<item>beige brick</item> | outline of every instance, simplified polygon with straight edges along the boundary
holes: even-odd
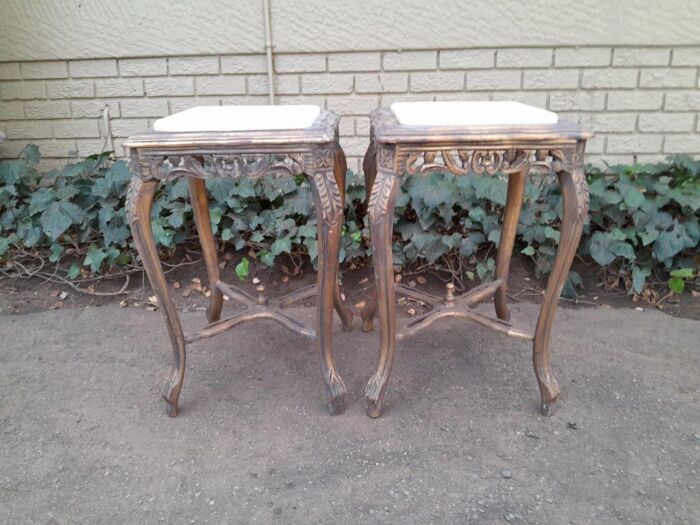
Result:
[[[555,49],[555,56],[554,63],[556,67],[587,67],[606,66],[611,64],[611,55],[612,51],[610,47],[569,47],[565,48],[559,48]]]
[[[673,51],[672,64],[675,66],[700,66],[700,47],[681,47],[679,48],[674,48]]]
[[[55,138],[83,138],[98,137],[100,136],[98,123],[98,119],[74,119],[70,120],[55,120],[52,123]]]
[[[124,77],[143,77],[164,75],[168,73],[168,65],[165,58],[121,58],[119,61],[119,74]]]
[[[110,128],[113,137],[127,137],[134,134],[146,131],[149,129],[149,124],[147,119],[142,119],[137,118],[133,119],[112,119],[110,122]]]
[[[46,121],[25,121],[21,122],[8,122],[5,127],[6,133],[8,139],[27,139],[48,138],[52,138],[50,122]]]
[[[168,103],[167,99],[132,99],[128,100],[120,101],[120,109],[122,117],[157,117],[166,116],[168,113]]]
[[[672,88],[695,87],[697,75],[697,70],[688,68],[668,68],[664,69],[642,69],[640,79],[640,87],[645,88]]]
[[[267,73],[266,59],[265,55],[237,55],[235,56],[221,56],[221,69],[222,73],[239,74]]]
[[[463,50],[446,50],[440,51],[439,58],[439,64],[441,69],[469,69],[490,68],[494,67],[495,61],[495,51],[491,49],[467,49]]]
[[[0,63],[0,80],[12,80],[21,78],[20,72],[20,68],[18,63]]]
[[[603,110],[605,105],[605,93],[596,91],[591,92],[578,91],[574,92],[550,92],[549,109],[556,111],[562,110],[567,111],[596,111]]]
[[[23,102],[19,101],[3,101],[0,105],[0,120],[24,119]]]
[[[401,52],[385,52],[383,59],[383,65],[385,70],[431,70],[437,68],[437,51],[405,51]]]
[[[638,126],[640,131],[645,132],[691,132],[694,126],[696,115],[693,113],[643,113],[639,115],[639,122]]]
[[[700,92],[696,91],[688,91],[686,92],[673,92],[667,93],[664,108],[665,110],[678,111],[700,111]]]
[[[664,147],[664,152],[669,153],[683,153],[690,154],[694,156],[697,156],[700,149],[700,134],[694,134],[690,135],[670,135],[666,137]]]
[[[582,116],[580,122],[582,126],[598,133],[609,133],[634,132],[636,123],[636,113],[621,113],[607,112],[605,113],[590,113]]]
[[[357,156],[364,156],[367,149],[369,143],[367,139],[362,137],[346,137],[341,140],[341,145],[346,155],[350,157]]]
[[[327,107],[331,110],[341,115],[368,115],[371,111],[379,106],[379,97],[376,95],[349,95],[347,96],[331,96],[327,97]]]
[[[359,52],[357,53],[338,53],[328,55],[328,63],[329,71],[380,71],[380,65],[381,57],[379,52]]]
[[[408,73],[397,72],[393,73],[384,72],[382,73],[361,73],[355,75],[355,90],[359,93],[376,93],[399,92],[406,92],[408,89]]]
[[[7,140],[1,143],[0,144],[0,159],[14,159],[18,158],[22,150],[26,147],[27,143],[26,139],[22,139],[17,141]]]
[[[49,98],[77,98],[94,97],[94,84],[92,80],[66,80],[64,81],[51,81],[47,82],[47,90]]]
[[[71,113],[73,118],[97,118],[101,116],[105,106],[109,106],[109,112],[110,118],[120,117],[119,103],[115,101],[83,100],[70,101]]]
[[[300,93],[299,77],[296,75],[275,75],[274,79],[275,83],[275,93],[278,95],[296,95]],[[248,77],[248,92],[252,95],[265,95],[269,93],[268,88],[268,79],[266,75],[257,75]]]
[[[638,73],[637,69],[620,69],[602,68],[600,69],[584,69],[582,77],[581,84],[583,88],[615,88],[636,87],[637,83]]]
[[[352,117],[345,117],[340,119],[339,124],[339,136],[355,136],[355,119]]]
[[[199,95],[221,95],[244,94],[246,90],[245,78],[241,76],[200,76],[195,78],[196,92]]]
[[[388,107],[395,102],[409,102],[430,101],[434,101],[436,97],[434,93],[417,93],[395,94],[390,93],[388,94],[382,94],[380,98],[380,107]],[[370,113],[368,112],[364,114]]]
[[[168,70],[170,75],[187,75],[210,74],[219,74],[219,58],[215,56],[205,56],[203,57],[172,57],[168,58]]]
[[[183,97],[173,98],[169,103],[169,113],[172,114],[176,113],[198,106],[216,106],[221,105],[221,99],[217,97],[203,97],[199,96],[197,97]]]
[[[410,80],[411,91],[418,92],[426,92],[431,91],[435,92],[446,91],[460,91],[464,89],[465,83],[464,79],[465,75],[463,72],[439,72],[411,73]]]
[[[493,97],[484,92],[465,92],[444,92],[432,93],[434,101],[484,101],[489,100]],[[502,95],[505,93],[509,94],[507,98],[501,98],[501,100],[511,100],[510,95],[513,92],[499,92],[497,94]],[[546,94],[542,92],[543,100],[546,100]],[[523,92],[524,96],[528,94],[527,92]],[[532,95],[532,92],[528,93]]]
[[[276,98],[275,102],[280,105],[316,105],[322,108],[325,108],[325,97],[321,95],[281,95]]]
[[[0,82],[0,99],[7,100],[26,100],[46,97],[46,87],[44,81],[9,81],[5,82]]]
[[[607,166],[626,165],[632,165],[637,157],[634,155],[618,155],[606,154],[602,155],[598,154],[593,154],[586,154],[586,162],[605,170]]]
[[[111,77],[117,76],[117,61],[114,59],[97,59],[93,60],[82,60],[69,62],[69,69],[71,77],[82,78]]]
[[[186,77],[169,77],[165,78],[144,79],[146,94],[149,96],[185,96],[194,94],[194,83],[192,78]]]
[[[355,131],[356,135],[365,137],[369,136],[370,128],[370,120],[368,116],[364,116],[362,117],[355,117]]]
[[[140,97],[144,96],[144,92],[143,81],[138,78],[114,78],[112,79],[99,79],[95,80],[95,84],[96,96],[101,97],[127,97],[136,96]]]
[[[662,108],[663,93],[655,91],[618,91],[608,93],[607,110],[657,110]]]
[[[549,48],[513,48],[511,49],[498,49],[496,55],[496,66],[500,68],[514,68],[537,67],[551,67],[553,60],[553,50]]]
[[[485,70],[481,71],[468,71],[466,77],[466,86],[467,90],[506,90],[519,89],[521,84],[521,72],[516,70]]]
[[[39,140],[33,141],[40,149],[43,158],[73,158],[77,156],[77,150],[75,140],[67,140]]]
[[[32,119],[66,118],[71,116],[69,102],[67,101],[33,101],[24,103],[24,113],[27,119]]]
[[[670,48],[615,48],[613,51],[613,66],[653,66],[668,65],[670,61]]]
[[[349,74],[307,74],[302,76],[302,89],[304,93],[311,94],[325,94],[348,93],[352,92],[353,86],[353,75]]]
[[[21,64],[21,70],[22,78],[27,79],[51,79],[66,78],[68,75],[68,71],[66,62],[60,61],[41,61],[37,62],[27,62]]]
[[[586,154],[590,154],[603,153],[605,144],[605,136],[600,134],[587,141],[586,146]],[[588,158],[586,156],[586,162],[588,162]]]
[[[83,158],[93,155],[101,153],[104,149],[109,147],[104,139],[77,139],[76,142],[76,148],[79,156]]]
[[[519,102],[541,108],[546,108],[547,102],[547,93],[545,92],[523,91],[520,90],[516,91],[498,91],[493,93],[492,100],[513,101]],[[483,94],[480,100],[484,100]]]
[[[320,72],[326,70],[326,59],[325,55],[316,54],[310,55],[278,55],[274,57],[274,70],[279,73],[308,72]]]
[[[269,103],[269,99],[268,95],[238,95],[240,96],[221,97],[221,105],[264,105]],[[172,108],[172,101],[171,106]]]
[[[548,70],[528,70],[524,72],[524,89],[574,89],[578,87],[579,79],[579,69],[550,69]]]
[[[656,153],[661,151],[662,135],[623,134],[619,135],[608,135],[606,153],[628,153],[632,154],[647,153]]]

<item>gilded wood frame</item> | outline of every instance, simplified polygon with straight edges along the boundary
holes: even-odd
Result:
[[[184,378],[187,344],[220,334],[249,320],[270,319],[293,331],[316,341],[322,374],[329,397],[329,409],[333,415],[344,411],[345,386],[334,365],[332,332],[334,307],[338,312],[345,330],[351,330],[353,311],[342,302],[338,282],[338,258],[343,217],[346,165],[345,155],[338,142],[338,116],[323,110],[310,128],[294,130],[176,133],[151,131],[130,137],[124,145],[130,149],[132,177],[127,196],[127,214],[137,249],[157,299],[167,327],[173,350],[173,364],[163,390],[167,413],[173,418],[177,415],[179,397]],[[209,216],[205,179],[213,177],[243,177],[258,178],[269,174],[305,175],[311,184],[318,223],[318,283],[274,300],[268,298],[260,286],[257,298],[220,280],[217,252]],[[193,212],[204,257],[211,293],[207,316],[210,325],[192,334],[185,334],[167,285],[151,230],[151,209],[154,194],[160,182],[183,176],[188,178]],[[314,328],[289,316],[283,308],[318,295]],[[245,311],[221,320],[224,295],[246,307]]]
[[[552,415],[560,390],[551,369],[549,355],[551,330],[559,298],[580,239],[588,208],[588,193],[584,170],[585,143],[593,135],[570,122],[561,121],[554,125],[466,127],[448,126],[402,126],[389,109],[377,109],[371,113],[370,143],[363,162],[368,193],[368,211],[372,241],[376,293],[362,313],[363,329],[372,331],[374,316],[379,318],[380,346],[377,367],[366,388],[368,415],[378,417],[381,413],[384,395],[390,374],[397,340],[413,334],[442,317],[458,317],[474,321],[510,336],[533,341],[533,362],[541,396],[540,408],[543,414]],[[456,175],[504,173],[508,175],[508,190],[494,281],[478,287],[460,297],[455,297],[449,284],[444,298],[435,297],[394,283],[392,256],[393,214],[397,189],[403,174],[425,174],[434,172],[449,172]],[[563,197],[563,214],[559,245],[543,299],[534,335],[512,328],[506,302],[508,273],[527,174],[533,168],[557,173]],[[397,290],[401,294],[418,299],[432,306],[432,311],[412,321],[404,332],[397,333],[395,294]],[[472,306],[493,295],[496,313],[494,318],[473,311]]]

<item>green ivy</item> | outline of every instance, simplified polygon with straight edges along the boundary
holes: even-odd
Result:
[[[587,175],[590,191],[590,222],[586,224],[579,254],[623,275],[629,290],[640,294],[651,275],[664,274],[671,290],[678,291],[698,275],[692,258],[700,243],[700,162],[681,156],[663,164],[608,167],[604,170],[589,168]],[[36,146],[28,145],[18,160],[0,162],[0,257],[9,257],[15,248],[43,249],[50,261],[57,263],[69,252],[82,254],[82,266],[96,274],[133,260],[134,251],[123,205],[130,173],[124,161],[109,162],[107,153],[56,170],[38,172],[40,153]],[[478,278],[489,279],[495,270],[493,257],[477,262],[475,255],[486,247],[499,245],[500,221],[507,192],[507,180],[504,176],[434,174],[407,178],[398,193],[395,219],[394,264],[407,264],[422,259],[432,263],[449,253],[472,259]],[[206,183],[211,196],[210,215],[215,235],[238,250],[247,247],[261,263],[272,266],[283,253],[307,254],[314,264],[317,256],[317,225],[311,209],[312,196],[305,177],[269,177],[258,180],[210,179]],[[558,225],[561,214],[561,193],[550,175],[529,178],[516,237],[520,252],[532,258],[538,275],[548,273],[559,241]],[[186,180],[165,183],[156,194],[153,209],[153,233],[161,249],[171,249],[194,238]],[[365,191],[361,177],[348,173],[345,223],[342,231],[341,262],[371,254],[364,204]],[[246,279],[249,269],[249,259],[243,259],[235,269],[239,278]],[[571,295],[581,279],[572,271],[565,292]],[[73,264],[67,274],[73,278],[79,275],[80,267]]]

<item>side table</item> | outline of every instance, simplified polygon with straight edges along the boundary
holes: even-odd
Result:
[[[136,246],[159,304],[169,334],[173,352],[173,364],[163,390],[167,413],[173,418],[177,415],[179,397],[185,373],[186,346],[201,339],[212,337],[250,320],[269,319],[316,342],[332,415],[343,413],[345,386],[335,367],[332,336],[334,305],[346,330],[351,330],[352,312],[342,301],[338,284],[338,261],[343,214],[346,165],[344,153],[338,142],[338,116],[315,106],[294,106],[217,106],[193,108],[156,121],[152,130],[129,138],[124,145],[130,149],[132,177],[127,195],[127,214]],[[258,178],[268,174],[306,176],[312,188],[318,225],[318,283],[298,290],[282,298],[269,299],[261,286],[256,297],[221,280],[215,241],[212,232],[204,180],[214,177]],[[206,327],[193,333],[184,332],[161,266],[151,228],[151,211],[154,194],[161,181],[183,176],[188,178],[193,213],[201,245],[211,291]],[[283,308],[309,298],[318,294],[314,328],[288,315]],[[244,311],[222,319],[223,294],[245,306]]]
[[[468,319],[510,336],[533,341],[533,362],[541,396],[541,412],[551,416],[560,390],[550,367],[550,335],[560,294],[579,243],[588,209],[588,193],[584,170],[585,141],[593,135],[570,122],[560,121],[555,113],[514,102],[407,102],[393,104],[390,109],[375,109],[371,115],[370,144],[364,159],[366,187],[371,189],[368,200],[368,211],[372,241],[376,296],[362,312],[364,330],[372,330],[375,315],[379,318],[380,346],[377,368],[366,388],[369,416],[378,418],[389,378],[397,340],[417,332],[443,317]],[[434,172],[447,172],[457,175],[473,174],[484,176],[500,173],[508,175],[507,203],[504,213],[494,281],[481,285],[456,298],[450,285],[443,299],[394,283],[392,256],[393,215],[397,189],[404,174],[422,175]],[[506,301],[509,268],[527,174],[532,168],[556,172],[561,187],[563,206],[560,241],[533,335],[512,327]],[[395,292],[424,302],[433,308],[427,313],[411,321],[405,331],[397,333]],[[473,311],[474,305],[494,295],[496,318]]]

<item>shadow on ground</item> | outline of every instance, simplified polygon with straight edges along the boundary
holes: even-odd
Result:
[[[269,322],[249,324],[222,337],[191,345],[179,418],[169,420],[158,397],[170,356],[160,313],[110,306],[0,317],[0,522],[171,523],[360,523],[498,522],[547,523],[697,523],[700,519],[698,498],[700,322],[673,318],[654,312],[604,309],[560,310],[553,334],[553,360],[563,392],[558,412],[549,419],[537,414],[538,393],[528,343],[503,337],[477,325],[445,321],[400,344],[382,419],[372,420],[364,415],[363,391],[376,359],[377,334],[347,333],[336,324],[336,357],[350,394],[344,416],[328,417],[316,356],[307,341]],[[537,305],[514,305],[515,324],[535,323]],[[203,312],[183,313],[185,324],[203,325]],[[311,310],[300,308],[293,313],[311,320]]]

